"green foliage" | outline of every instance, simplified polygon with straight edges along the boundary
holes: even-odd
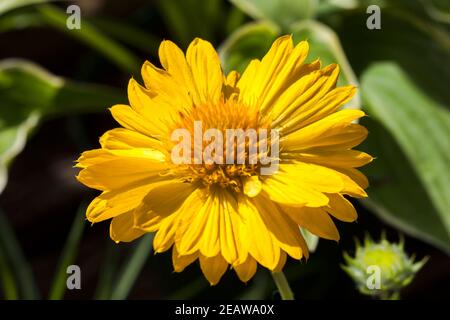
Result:
[[[260,59],[269,48],[274,39],[276,38],[279,33],[277,26],[267,22],[259,22],[245,25],[236,30],[223,44],[220,48],[219,53],[224,66],[224,71],[228,72],[232,70],[236,70],[239,72],[243,72],[248,63],[253,59],[257,58]]]
[[[3,60],[0,64],[0,192],[6,185],[7,167],[13,158],[24,148],[27,137],[36,126],[42,117],[63,115],[104,110],[108,106],[125,100],[125,96],[114,89],[99,85],[91,85],[73,82],[53,75],[33,63],[23,60]]]
[[[423,194],[411,195],[405,199],[404,204],[410,201],[417,202],[423,202],[415,207],[405,207],[399,206],[393,210],[387,209],[384,213],[402,221],[397,227],[412,226],[421,233],[428,233],[430,238],[437,238],[450,251],[450,213],[448,209],[450,205],[450,174],[448,167],[450,160],[449,135],[450,137],[450,114],[444,107],[436,103],[412,83],[408,77],[397,65],[389,63],[381,63],[373,66],[366,71],[362,78],[362,89],[364,100],[364,106],[370,115],[382,123],[407,157],[407,161],[413,167],[413,172],[401,175],[409,165],[401,160],[401,155],[394,154],[390,150],[392,143],[379,143],[382,149],[374,155],[381,159],[383,165],[374,163],[374,167],[380,167],[380,171],[384,170],[395,171],[390,175],[378,176],[379,179],[388,179],[381,188],[375,186],[368,191],[375,194],[370,199],[377,199],[381,196],[383,200],[376,202],[385,207],[400,202],[393,197],[405,195],[408,191],[415,192],[418,185],[423,185]],[[382,197],[389,197],[384,188],[388,188],[393,192],[390,201]],[[422,183],[407,185],[414,180],[415,175]],[[374,139],[381,139],[376,131],[371,133]],[[391,183],[401,183],[393,190]],[[388,158],[394,158],[392,162],[383,162]],[[437,231],[444,229],[444,233]],[[424,202],[428,199],[431,203]]]
[[[315,13],[318,4],[318,0],[281,0],[277,1],[269,0],[229,0],[234,4],[253,18],[259,20],[268,20],[272,21],[281,27],[284,31],[289,30],[292,24],[301,20],[313,17]]]
[[[85,214],[87,206],[84,202],[79,207],[69,233],[60,258],[57,270],[55,274],[51,289],[49,295],[49,300],[58,300],[63,299],[66,288],[66,281],[67,275],[66,271],[68,266],[73,264],[75,260],[80,240],[81,240],[85,224]]]

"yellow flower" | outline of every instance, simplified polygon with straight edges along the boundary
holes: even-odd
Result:
[[[132,241],[147,232],[156,232],[153,245],[156,253],[172,249],[174,270],[180,272],[197,259],[204,274],[211,284],[216,284],[230,265],[245,283],[254,275],[258,264],[276,272],[282,270],[288,255],[297,260],[308,256],[308,250],[299,230],[300,226],[321,237],[338,241],[339,234],[331,217],[350,222],[358,218],[355,209],[344,196],[366,197],[367,179],[357,168],[373,160],[368,154],[351,149],[366,139],[367,130],[353,121],[365,115],[361,110],[337,110],[355,95],[356,88],[352,86],[336,87],[340,67],[334,64],[321,68],[319,60],[304,64],[308,51],[308,42],[301,42],[294,47],[291,36],[284,36],[277,39],[262,60],[252,60],[242,75],[234,71],[225,76],[222,71],[218,55],[209,42],[196,38],[184,54],[173,42],[163,41],[158,49],[162,69],[146,61],[142,67],[143,87],[131,78],[128,88],[129,105],[116,105],[111,108],[112,115],[122,127],[108,131],[100,139],[101,148],[84,152],[78,160],[77,167],[82,169],[77,177],[80,182],[102,192],[88,207],[87,218],[93,223],[111,219],[110,236],[116,242]],[[203,131],[213,128],[223,132],[227,129],[276,130],[279,134],[279,156],[270,159],[279,162],[278,172],[267,175],[261,174],[262,158],[258,153],[256,163],[250,161],[247,151],[245,164],[198,163],[191,154],[191,163],[174,163],[173,150],[177,143],[171,134],[177,129],[184,129],[195,135],[195,121],[202,123]],[[276,139],[271,136],[266,141],[272,146]],[[230,151],[224,148],[223,158]],[[246,139],[245,148],[251,147]]]

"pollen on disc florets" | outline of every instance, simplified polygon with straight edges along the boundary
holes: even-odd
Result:
[[[180,112],[178,120],[174,129],[182,128],[190,131],[192,163],[180,165],[179,168],[183,173],[184,181],[192,183],[199,183],[203,186],[208,188],[215,187],[227,188],[235,192],[242,192],[243,183],[243,179],[246,178],[259,175],[260,164],[256,155],[256,160],[250,161],[249,152],[252,143],[251,139],[245,138],[243,147],[244,153],[238,154],[238,140],[234,137],[231,139],[227,139],[227,130],[254,130],[257,134],[261,128],[270,131],[270,124],[266,121],[262,121],[258,109],[253,106],[248,106],[240,102],[236,99],[222,99],[217,103],[205,104],[197,106],[195,105],[184,112]],[[209,129],[215,129],[221,132],[223,137],[223,150],[221,158],[221,163],[196,163],[194,160],[195,154],[194,149],[195,123],[201,123],[202,134]],[[234,163],[227,162],[227,152],[233,150]],[[258,139],[253,142],[254,150],[258,150],[260,140],[258,135]],[[201,146],[202,151],[210,142],[202,139]],[[265,142],[270,147],[270,133]],[[242,157],[246,161],[237,161],[238,157]]]

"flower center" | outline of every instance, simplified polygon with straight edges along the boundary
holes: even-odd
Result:
[[[180,118],[176,123],[174,130],[182,130],[175,141],[172,134],[172,157],[174,153],[174,149],[181,160],[178,164],[185,181],[192,183],[199,183],[207,188],[218,187],[229,189],[235,192],[241,192],[244,178],[259,175],[261,166],[265,164],[262,159],[270,153],[271,145],[270,123],[260,121],[259,110],[255,107],[247,106],[234,99],[222,100],[216,104],[207,104],[193,107],[189,110],[179,114]]]

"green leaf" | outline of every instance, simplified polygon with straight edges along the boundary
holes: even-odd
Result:
[[[9,264],[19,287],[20,297],[24,299],[32,300],[39,299],[40,294],[33,275],[31,267],[28,263],[21,248],[9,223],[3,212],[0,210],[0,250],[4,251],[5,263]]]
[[[96,26],[98,29],[114,38],[119,40],[124,43],[134,47],[142,50],[153,55],[153,56],[157,56],[158,48],[161,41],[158,37],[154,36],[150,33],[139,29],[133,26],[128,23],[121,22],[116,19],[104,18],[95,18],[90,20],[92,25]]]
[[[5,252],[0,245],[0,280],[1,286],[3,290],[3,295],[6,300],[16,300],[19,298],[17,285],[12,271],[7,259]]]
[[[450,116],[448,110],[431,99],[412,82],[399,66],[392,63],[378,63],[367,69],[362,78],[362,89],[364,100],[364,106],[370,116],[379,121],[393,138],[401,150],[399,153],[386,135],[376,131],[371,133],[372,143],[370,152],[379,159],[375,162],[379,180],[388,180],[383,184],[369,188],[369,201],[375,202],[371,205],[378,214],[406,232],[450,251],[450,183],[450,172],[447,167],[450,162],[450,149],[448,137],[450,136]],[[383,141],[372,142],[374,139],[383,139]],[[400,157],[403,152],[408,159]],[[413,170],[408,170],[409,163]]]
[[[112,300],[119,300],[126,299],[142,269],[150,254],[151,256],[154,233],[150,233],[142,237],[137,245],[134,249],[129,258],[126,264],[120,271],[119,279],[116,281],[116,285],[112,292],[111,297]]]
[[[14,157],[21,152],[25,145],[27,137],[43,116],[53,116],[104,110],[111,105],[125,101],[125,96],[114,89],[103,86],[71,82],[59,77],[55,76],[38,66],[25,60],[9,59],[0,62],[0,193],[3,189],[7,179],[7,167]]]
[[[81,29],[75,29],[71,30],[67,28],[66,21],[68,17],[66,13],[55,7],[50,5],[41,5],[36,8],[46,22],[50,25],[72,37],[79,40],[99,52],[124,71],[139,76],[140,72],[140,59],[120,45],[113,41],[94,26],[85,20],[81,20]]]
[[[252,59],[261,58],[267,51],[277,36],[279,32],[278,28],[274,25],[268,22],[257,22],[255,23],[250,23],[239,28],[225,41],[219,49],[219,53],[226,73],[234,69],[239,72],[243,72],[245,68]]]
[[[110,299],[113,286],[114,279],[114,275],[117,269],[118,265],[118,261],[120,257],[120,250],[118,250],[117,245],[108,238],[106,246],[106,258],[103,260],[99,275],[99,279],[97,285],[94,296],[94,299],[99,300],[106,300]]]
[[[188,284],[177,290],[168,297],[168,300],[184,300],[193,299],[200,293],[208,287],[207,281],[201,276],[192,281]]]
[[[63,298],[66,288],[67,288],[66,283],[67,275],[66,271],[68,266],[74,263],[77,252],[79,243],[81,239],[83,232],[86,219],[85,218],[85,213],[87,207],[85,203],[82,203],[78,209],[70,231],[63,249],[62,251],[62,255],[60,258],[49,295],[49,300],[59,300]]]
[[[344,51],[342,47],[338,36],[331,28],[317,21],[307,20],[308,21],[303,21],[292,26],[293,35],[295,42],[303,40],[307,40],[310,48],[308,59],[310,61],[319,58],[324,66],[333,63],[338,63],[341,69],[341,74],[338,81],[338,86],[350,84],[358,86],[358,81]],[[355,96],[346,106],[346,108],[353,109],[359,109],[361,105],[360,95],[359,91]]]
[[[276,1],[272,0],[229,0],[235,5],[254,19],[261,20],[269,20],[274,22],[284,30],[286,30],[294,23],[307,18],[312,18],[315,14],[319,0],[280,0]]]
[[[308,249],[310,252],[314,252],[316,249],[318,245],[319,239],[319,237],[313,234],[306,229],[304,228],[300,228],[301,233],[306,242]]]
[[[223,29],[226,24],[225,17],[227,17],[227,8],[222,0],[210,0],[206,1],[200,0],[185,0],[181,1],[175,0],[158,0],[157,3],[159,12],[163,18],[167,29],[171,35],[183,49],[196,37],[200,37],[209,41],[213,41],[215,37],[215,32]]]
[[[54,1],[65,1],[63,0],[2,0],[2,2],[0,2],[0,15],[8,11],[19,8],[24,6],[36,4],[40,4],[49,2]]]

